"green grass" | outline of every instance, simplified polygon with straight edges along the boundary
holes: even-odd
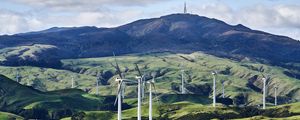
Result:
[[[154,54],[137,54],[121,56],[117,56],[117,59],[123,71],[126,67],[130,69],[126,74],[127,78],[131,79],[135,79],[136,72],[134,69],[134,64],[138,62],[143,72],[151,72],[155,71],[159,73],[164,73],[156,79],[157,91],[162,94],[169,94],[178,92],[171,89],[172,83],[180,84],[180,66],[186,70],[185,76],[187,77],[187,82],[192,85],[206,83],[212,84],[212,77],[210,73],[212,70],[225,71],[227,70],[228,74],[219,74],[217,80],[217,94],[221,94],[221,85],[219,81],[222,79],[226,80],[225,85],[226,95],[232,98],[236,96],[241,92],[249,94],[249,101],[253,101],[253,104],[260,104],[261,93],[255,91],[247,86],[248,80],[257,74],[259,78],[254,81],[254,85],[259,88],[261,88],[261,80],[262,76],[260,70],[263,74],[271,76],[271,80],[268,89],[270,96],[273,96],[273,87],[275,84],[282,84],[279,88],[279,93],[282,97],[292,92],[296,93],[291,96],[295,99],[299,99],[300,92],[298,89],[300,85],[300,82],[283,74],[284,69],[280,67],[266,65],[247,61],[239,62],[227,59],[217,57],[197,52],[198,53],[186,54],[156,53]],[[115,60],[111,57],[103,57],[101,58],[95,58],[77,59],[63,60],[64,66],[69,69],[75,70],[79,69],[83,69],[87,72],[82,73],[88,75],[97,71],[110,71],[114,72],[113,68],[111,65]],[[103,86],[106,90],[102,92],[105,95],[114,93],[114,91],[109,89],[107,86]],[[109,79],[110,86],[114,85],[114,77]],[[127,92],[129,96],[135,89],[131,89],[129,88]],[[196,94],[195,92],[190,92]]]
[[[229,119],[244,120],[248,120],[271,119],[277,120],[285,119],[283,120],[294,119],[299,119],[300,113],[295,113],[293,108],[287,108],[283,106],[271,107],[265,110],[260,109],[256,108],[248,108],[228,107],[218,104],[215,108],[210,105],[205,105],[197,103],[189,102],[183,101],[185,102],[177,102],[170,104],[160,104],[154,103],[153,108],[153,119],[170,119],[175,120],[198,119],[204,119],[202,120],[211,119]],[[86,111],[85,120],[97,119],[113,120],[117,119],[117,113],[109,111]],[[131,108],[133,109],[122,110],[122,119],[129,120],[136,119],[137,113],[137,108]],[[149,115],[148,112],[148,105],[143,103],[142,110],[142,118],[147,119]],[[291,112],[287,115],[283,114],[283,108]],[[291,104],[284,105],[287,106],[293,106],[300,103],[295,103]],[[299,106],[294,106],[297,107]]]
[[[17,120],[23,120],[23,118],[17,115],[12,114],[10,113],[4,112],[0,112],[0,120],[14,120],[12,119]]]
[[[21,109],[26,109],[41,108],[49,110],[60,109],[67,109],[67,108],[75,110],[94,110],[98,108],[101,104],[104,105],[104,103],[105,97],[99,97],[92,95],[86,93],[81,90],[77,89],[70,89],[60,90],[48,92],[41,92],[29,87],[21,85],[9,79],[4,76],[0,75],[0,87],[2,91],[6,91],[1,95],[0,100],[0,102],[2,106],[0,106],[3,110],[3,108],[8,111],[20,110]]]
[[[280,84],[278,92],[280,96],[284,96],[288,95],[297,100],[300,100],[300,89],[299,91],[300,81],[289,77],[283,74],[284,68],[247,61],[240,62],[223,58],[219,58],[214,56],[198,52],[190,54],[156,53],[146,54],[133,54],[121,56],[116,56],[123,72],[127,67],[129,71],[125,72],[126,78],[134,80],[137,73],[134,69],[134,64],[138,63],[143,73],[156,72],[160,74],[156,79],[157,92],[160,94],[172,94],[180,92],[171,89],[172,84],[176,84],[179,88],[180,80],[180,65],[186,71],[185,74],[188,84],[193,85],[207,84],[212,85],[212,77],[210,73],[213,70],[224,71],[227,74],[219,74],[217,78],[217,94],[221,94],[221,85],[220,80],[222,79],[226,80],[225,85],[226,96],[233,98],[241,93],[245,93],[249,95],[249,101],[253,101],[253,105],[261,103],[261,93],[247,87],[248,80],[258,74],[258,78],[254,80],[253,85],[259,88],[262,88],[260,70],[263,74],[271,76],[271,80],[268,89],[268,95],[273,97],[273,87],[275,84]],[[115,62],[113,57],[102,57],[100,58],[70,59],[62,61],[64,70],[60,70],[48,68],[31,67],[27,66],[15,67],[8,67],[0,66],[0,72],[10,78],[15,80],[16,72],[18,68],[22,77],[21,84],[30,85],[42,91],[49,91],[70,88],[71,86],[71,76],[75,76],[76,88],[81,89],[91,88],[91,94],[95,94],[96,75],[99,73],[103,73],[107,72],[115,74],[115,71],[111,64]],[[115,95],[116,89],[115,75],[104,79],[108,81],[108,85],[100,85],[101,95]],[[131,97],[135,97],[136,89],[136,85],[129,85],[126,92],[127,96]],[[201,94],[191,90],[190,94]]]
[[[260,89],[262,86],[261,80],[262,77],[261,73],[272,76],[268,86],[268,96],[274,96],[273,90],[275,83],[280,84],[279,89],[279,96],[289,96],[295,101],[300,100],[300,82],[296,79],[288,77],[283,73],[286,69],[280,67],[257,63],[249,61],[242,61],[240,62],[228,59],[213,56],[197,52],[198,53],[186,54],[160,53],[142,54],[133,54],[116,57],[123,72],[127,67],[129,71],[125,72],[126,78],[134,80],[137,73],[134,68],[134,64],[138,63],[143,73],[157,72],[158,76],[156,78],[156,89],[155,93],[160,97],[161,107],[156,102],[154,105],[154,115],[157,119],[160,115],[159,110],[165,110],[166,114],[160,114],[164,117],[175,119],[184,119],[192,117],[206,119],[202,116],[208,116],[208,118],[221,118],[222,115],[231,118],[231,116],[239,116],[243,118],[237,108],[227,107],[220,105],[215,109],[210,107],[211,101],[211,91],[208,91],[212,84],[211,70],[217,70],[221,73],[217,75],[217,94],[221,94],[221,79],[225,80],[225,95],[233,99],[240,94],[248,94],[248,101],[252,101],[251,105],[255,106],[261,103],[262,93],[247,86],[248,82],[253,78],[258,77],[253,80],[253,85]],[[112,111],[96,111],[100,105],[106,101],[108,96],[115,96],[117,86],[115,80],[117,76],[114,69],[110,63],[114,63],[114,57],[103,57],[99,58],[72,59],[63,60],[63,69],[58,69],[34,67],[27,66],[13,67],[0,66],[0,73],[14,80],[18,68],[22,78],[21,84],[28,85],[45,92],[36,91],[29,87],[22,86],[14,82],[0,82],[1,87],[10,92],[10,94],[0,99],[7,98],[7,108],[12,110],[24,108],[24,109],[41,108],[50,109],[69,108],[80,111],[85,111],[87,118],[93,118],[103,116],[108,119],[116,119],[116,113]],[[124,102],[134,107],[124,111],[124,119],[131,119],[136,117],[136,85],[127,85],[125,93],[126,95]],[[96,91],[95,87],[96,75],[100,73],[102,74],[106,73],[114,75],[108,77],[104,75],[102,80],[107,80],[108,85],[100,85],[100,96],[91,95]],[[181,66],[186,71],[184,75],[187,81],[188,91],[188,95],[180,95],[178,90],[180,83]],[[296,114],[300,113],[299,109],[300,105],[296,104],[290,104],[288,111]],[[77,89],[68,89],[71,87],[71,76],[75,76],[76,86]],[[284,106],[279,106],[279,108],[270,106],[269,110],[280,113]],[[143,107],[143,117],[148,117],[147,107],[146,103]],[[92,92],[86,93],[79,89],[85,89],[90,88]],[[148,91],[146,91],[146,95],[145,104],[147,101]],[[0,79],[7,79],[3,75]],[[268,115],[263,117],[269,117]]]

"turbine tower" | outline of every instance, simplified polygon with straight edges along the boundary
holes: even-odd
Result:
[[[154,78],[153,76],[153,80],[148,82],[149,84],[149,120],[152,120],[152,85],[154,82]]]
[[[224,88],[225,84],[224,86],[225,80],[223,80],[221,81],[222,85],[222,98],[225,98],[225,90]]]
[[[122,97],[122,91],[121,93],[122,88],[120,87],[122,87],[122,83],[123,83],[122,79],[118,79],[118,77],[116,80],[118,83],[117,97],[116,97],[118,104],[118,120],[121,120],[122,118],[122,111],[121,113],[122,109],[122,99],[121,101]],[[116,105],[116,100],[115,103]]]
[[[216,105],[216,76],[217,72],[215,71],[212,72],[213,78],[213,107],[217,106]]]
[[[99,77],[97,77],[96,80],[96,95],[99,95]]]
[[[184,70],[181,70],[181,94],[185,94],[186,93],[185,89],[185,85],[184,74]]]
[[[74,76],[72,76],[71,81],[71,88],[75,88],[74,81]]]
[[[263,82],[263,109],[265,109],[266,95],[266,78],[264,77],[262,78]]]
[[[20,79],[21,77],[18,69],[16,75],[16,80],[19,84],[20,83]]]
[[[118,102],[118,120],[121,120],[122,118],[122,101],[124,97],[124,91],[125,87],[124,84],[127,83],[136,83],[135,81],[121,78],[120,80],[120,78],[116,78],[116,81],[118,84],[117,94],[116,99],[114,104],[115,106]]]
[[[274,105],[277,106],[277,93],[278,87],[277,84],[274,88],[274,97],[275,101],[274,99]]]
[[[142,103],[141,99],[142,95],[141,97],[142,82],[142,77],[138,76],[136,78],[138,81],[138,104],[137,115],[137,119],[140,120],[141,120],[141,101]]]
[[[151,76],[152,76],[152,80],[147,82],[149,85],[149,120],[152,120],[153,119],[152,114],[152,100],[153,102],[152,91],[153,91],[152,88],[154,89],[155,93],[157,93],[156,90],[155,83],[155,79],[156,73],[152,73]]]
[[[143,82],[142,84],[143,81],[142,81],[144,77],[141,73],[141,72],[137,64],[135,64],[135,68],[138,72],[139,76],[136,77],[138,84],[138,103],[137,116],[137,120],[141,120],[141,111],[142,113],[141,109],[141,105],[142,101],[141,102],[142,94],[141,96],[142,92],[142,86]]]

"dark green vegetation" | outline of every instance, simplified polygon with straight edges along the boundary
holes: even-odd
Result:
[[[281,67],[277,67],[253,62],[249,60],[239,61],[239,62],[225,58],[221,58],[197,52],[190,54],[160,53],[142,54],[131,54],[123,56],[117,56],[120,65],[127,78],[132,79],[138,74],[134,69],[135,62],[140,65],[142,72],[148,74],[152,72],[156,72],[156,77],[157,99],[159,99],[160,105],[156,101],[154,106],[156,118],[183,119],[187,117],[201,118],[205,116],[207,117],[202,119],[215,118],[245,118],[254,116],[277,117],[285,117],[298,115],[298,113],[293,114],[282,109],[286,109],[294,111],[298,108],[297,104],[290,104],[291,107],[274,107],[265,111],[257,108],[257,104],[261,104],[262,73],[271,77],[268,83],[268,98],[267,100],[269,108],[273,106],[274,85],[279,83],[279,104],[299,101],[299,94],[300,81],[285,74],[290,71]],[[15,82],[9,81],[4,77],[6,81],[0,84],[10,93],[0,99],[9,102],[2,102],[1,106],[5,105],[10,107],[0,107],[5,111],[9,111],[21,115],[21,111],[28,110],[34,117],[34,110],[42,111],[50,117],[55,113],[60,115],[58,118],[70,116],[77,117],[81,117],[85,116],[86,119],[102,118],[109,119],[116,119],[116,115],[115,108],[112,104],[117,87],[114,81],[116,74],[114,69],[111,65],[114,61],[113,57],[103,57],[99,58],[71,59],[62,60],[63,66],[61,70],[50,68],[44,68],[23,66],[19,67],[0,67],[1,73],[6,75],[10,78],[15,80],[16,70],[19,69],[21,76],[21,84],[30,85],[34,87],[29,87],[21,86]],[[220,105],[215,109],[211,108],[211,101],[210,97],[211,93],[212,77],[210,71],[217,70],[219,71],[217,87],[217,94],[221,95],[221,90],[220,79],[226,80],[225,84],[226,96],[230,102],[220,99],[218,101],[229,105],[230,107]],[[127,85],[126,92],[126,97],[124,107],[128,110],[124,110],[124,118],[133,119],[136,115],[136,85]],[[186,70],[184,75],[187,83],[188,95],[179,95],[180,75],[180,68]],[[102,97],[94,96],[96,80],[97,76],[100,78],[100,93]],[[76,88],[87,90],[90,94],[77,89],[67,89],[71,87],[71,75],[75,76]],[[143,116],[147,118],[147,104],[144,104],[143,112]],[[51,92],[42,92],[32,89],[34,88],[45,91],[56,90]],[[17,95],[13,92],[19,90]],[[245,105],[250,107],[243,108]],[[243,112],[248,110],[252,112]],[[151,77],[146,78],[151,80]],[[147,98],[144,102],[147,103]],[[17,87],[19,89],[12,89]]]

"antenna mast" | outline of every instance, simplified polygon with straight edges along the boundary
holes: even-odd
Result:
[[[186,2],[184,2],[184,14],[187,14],[187,11]]]

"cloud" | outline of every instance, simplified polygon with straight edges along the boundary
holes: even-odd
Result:
[[[168,1],[172,1],[170,0],[62,0],[64,1],[60,0],[11,0],[15,3],[20,4],[31,7],[35,9],[46,9],[56,11],[94,11],[100,9],[107,8],[111,9],[109,8],[113,6],[124,7],[143,6],[152,5],[155,3],[160,3]]]
[[[277,5],[273,6],[259,5],[254,5],[250,7],[246,7],[241,9],[234,9],[225,4],[217,3],[212,3],[210,4],[203,4],[205,5],[196,4],[191,6],[191,10],[195,13],[200,15],[218,19],[222,20],[228,23],[233,25],[238,24],[242,24],[251,28],[260,30],[276,34],[288,36],[298,40],[300,40],[300,5]]]
[[[107,27],[115,27],[138,19],[140,18],[137,17],[142,15],[142,12],[129,9],[127,10],[119,11],[103,12],[95,11],[85,12],[81,12],[75,15],[69,16],[61,16],[51,15],[46,18],[48,19],[45,19],[44,23],[49,23],[49,26],[62,26],[66,27],[77,26],[88,26]]]
[[[36,28],[42,25],[43,24],[39,21],[37,19],[26,16],[23,14],[18,13],[10,11],[4,10],[0,10],[0,23],[1,27],[0,28],[0,33],[11,34],[22,32],[35,29]]]

